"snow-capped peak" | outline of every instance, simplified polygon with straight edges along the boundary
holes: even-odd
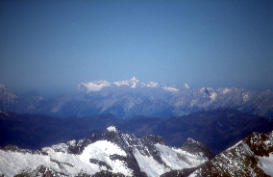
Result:
[[[185,89],[190,89],[190,85],[187,83],[185,83],[184,86]]]
[[[155,88],[159,86],[159,83],[152,81],[149,82],[145,84],[144,82],[144,86],[151,88]]]
[[[117,128],[114,126],[110,126],[105,129],[109,132],[117,132]]]
[[[229,88],[224,88],[222,92],[224,94],[226,94],[232,90]]]
[[[186,141],[187,142],[195,144],[199,144],[201,143],[197,141],[189,137],[188,137]]]
[[[138,78],[137,80],[135,76],[130,79],[131,84],[131,88],[136,88],[138,82],[139,82]]]
[[[177,92],[180,90],[177,88],[168,86],[164,86],[163,89],[163,90],[171,92]]]
[[[136,88],[136,87],[139,82],[139,81],[134,75],[132,78],[128,80],[114,81],[112,84],[118,87],[123,86],[127,86],[131,88]]]
[[[130,79],[126,80],[122,80],[110,82],[105,80],[101,80],[88,82],[83,82],[78,85],[79,90],[83,90],[87,92],[96,92],[100,91],[104,88],[112,86],[117,87],[128,87],[134,89],[139,87],[140,88],[156,88],[160,87],[164,90],[170,92],[178,92],[179,90],[179,89],[174,87],[168,86],[160,86],[162,85],[157,82],[153,81],[146,82],[142,82],[134,76]],[[185,88],[189,89],[190,88],[188,84],[186,82],[185,87]]]
[[[78,88],[80,89],[84,89],[87,92],[95,92],[99,91],[105,87],[108,87],[112,84],[110,83],[109,82],[104,80],[99,80],[101,81],[96,81],[83,83],[79,84]]]

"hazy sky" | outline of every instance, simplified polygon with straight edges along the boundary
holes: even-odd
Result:
[[[186,82],[194,86],[225,86],[267,88],[273,88],[273,0],[164,0],[111,0],[107,1],[103,0],[77,0],[71,1],[47,0],[0,0],[0,82],[11,88],[22,89],[74,89],[80,82],[95,80],[106,80],[110,81],[128,79],[134,76],[143,81],[154,81],[166,83],[179,84]]]

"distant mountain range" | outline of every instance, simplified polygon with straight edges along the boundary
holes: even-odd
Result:
[[[212,158],[209,150],[199,142],[192,139],[188,138],[182,147],[178,148],[168,146],[160,137],[152,135],[138,138],[131,134],[123,133],[113,126],[109,126],[104,133],[98,134],[93,134],[88,138],[77,140],[71,140],[65,143],[61,143],[40,149],[35,151],[27,149],[22,149],[15,146],[6,146],[0,149],[0,176],[5,176],[9,177],[18,176],[23,176],[27,177],[36,176],[45,176],[49,177],[58,176],[97,177],[123,177],[127,176],[148,177],[178,177],[187,176],[192,177],[215,176],[255,176],[273,176],[273,131],[266,134],[254,133]]]
[[[97,81],[78,84],[78,91],[72,94],[53,97],[45,97],[35,94],[19,95],[8,90],[4,85],[0,85],[0,110],[14,112],[22,114],[38,114],[56,117],[84,117],[105,114],[110,114],[118,118],[126,119],[139,116],[152,117],[157,117],[161,118],[166,117],[186,115],[198,111],[213,110],[221,108],[226,109],[232,109],[269,118],[273,118],[273,90],[254,91],[238,88],[208,88],[204,87],[199,89],[193,89],[187,84],[180,88],[161,84],[154,82],[141,82],[134,77],[132,79],[112,82],[104,81]]]

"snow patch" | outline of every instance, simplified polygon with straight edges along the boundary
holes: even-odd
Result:
[[[212,92],[209,97],[210,97],[211,102],[212,101],[215,101],[217,96],[217,93],[216,92]]]
[[[164,163],[172,169],[176,169],[177,170],[186,168],[190,168],[195,167],[207,161],[208,159],[200,155],[195,155],[181,149],[172,147],[168,147],[168,146],[157,143],[155,146],[160,153],[160,156]]]
[[[146,173],[148,177],[157,177],[166,172],[170,171],[170,169],[166,167],[162,164],[161,164],[157,161],[151,156],[148,156],[141,153],[138,149],[134,149],[134,153],[133,151],[134,156],[136,159],[141,171]]]
[[[249,94],[248,93],[244,93],[243,96],[243,101],[246,102],[249,100]]]
[[[140,80],[137,80],[135,76],[134,77],[130,79],[131,84],[131,88],[136,88],[137,84],[139,81]]]
[[[84,156],[85,158],[87,154],[91,154],[93,157],[96,156],[99,158],[101,158],[102,155],[111,156],[109,155],[114,155],[114,154],[126,157],[126,152],[123,150],[117,145],[113,143],[106,140],[99,140],[101,141],[97,141],[91,144],[86,147],[81,155],[81,158],[84,159]]]
[[[139,83],[139,81],[134,75],[132,78],[128,80],[124,80],[118,81],[113,82],[113,84],[119,87],[122,86],[127,86],[131,88],[136,88],[138,83]]]
[[[5,176],[10,177],[14,176],[22,171],[23,169],[30,168],[33,170],[39,166],[42,165],[47,164],[48,166],[50,162],[50,158],[48,156],[44,156],[39,154],[23,153],[19,152],[7,151],[0,150],[0,158],[1,156],[0,165],[0,172],[4,174]]]
[[[159,83],[151,81],[147,83],[146,82],[145,86],[151,88],[155,88],[159,86]]]
[[[11,151],[6,151],[0,150],[0,173],[4,173],[7,177],[11,177],[22,172],[22,170],[28,169],[30,171],[34,171],[37,167],[42,166],[49,168],[59,173],[64,174],[64,176],[75,176],[81,172],[83,172],[91,175],[96,173],[102,170],[108,170],[114,173],[121,173],[127,176],[132,176],[133,172],[127,165],[124,161],[117,159],[112,159],[110,155],[118,155],[123,157],[127,156],[126,152],[117,145],[108,141],[104,140],[100,140],[86,146],[83,151],[80,155],[72,154],[68,153],[67,150],[68,146],[63,143],[58,144],[51,147],[46,147],[42,149],[42,153],[17,152]],[[92,163],[91,159],[104,162],[107,165],[100,165],[96,163]],[[73,144],[76,142],[72,141],[69,143]]]
[[[108,128],[107,126],[107,131],[112,132],[117,132],[117,128],[114,126],[109,126]]]
[[[199,93],[204,93],[206,89],[207,88],[203,87],[202,88],[201,87],[199,91],[201,92]]]
[[[112,84],[110,83],[109,82],[104,80],[99,80],[101,81],[88,82],[79,84],[79,89],[83,89],[87,91],[88,92],[95,92],[99,91],[105,87],[108,87]]]
[[[165,86],[162,88],[166,91],[173,92],[178,92],[180,90],[174,87],[166,86]]]
[[[222,92],[224,94],[226,94],[232,90],[228,88],[224,88]]]
[[[172,170],[180,170],[186,168],[190,168],[195,167],[209,160],[205,157],[201,155],[195,155],[178,148],[168,147],[168,146],[157,143],[155,147],[159,153],[161,159],[163,163],[161,163],[154,159],[153,156],[144,154],[139,150],[135,148],[133,153],[141,170],[141,171],[145,172],[148,176],[149,177],[157,177],[163,174]]]
[[[127,80],[124,80],[120,81],[116,81],[112,83],[118,87],[123,86],[129,86],[129,81]]]
[[[132,176],[132,170],[127,167],[126,163],[118,159],[114,160],[109,157],[112,155],[117,155],[125,157],[127,156],[126,152],[123,150],[117,145],[113,143],[106,140],[101,140],[93,143],[87,146],[79,157],[83,162],[91,164],[89,163],[90,159],[94,159],[105,162],[108,165],[112,168],[112,172],[117,173],[121,173],[125,175],[126,176]]]
[[[270,153],[268,157],[266,156],[260,157],[262,156],[258,156],[259,161],[258,163],[258,167],[262,169],[267,175],[273,176],[273,153]]]
[[[185,83],[184,86],[185,87],[183,88],[190,89],[190,87],[188,83]]]

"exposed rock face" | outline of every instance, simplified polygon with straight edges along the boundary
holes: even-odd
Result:
[[[219,154],[209,161],[197,167],[187,169],[187,168],[180,170],[173,170],[161,175],[161,177],[213,177],[217,176],[226,177],[238,177],[236,176],[245,177],[250,177],[248,176],[257,177],[268,177],[273,176],[273,130],[267,134],[257,133],[253,133],[244,139],[236,143],[236,144]],[[194,140],[189,139],[185,144],[191,144]],[[193,147],[194,149],[197,147]]]
[[[208,162],[191,174],[191,176],[246,176],[244,177],[251,176],[273,176],[273,131],[267,134],[253,133],[243,140],[238,142],[238,143],[224,151]]]
[[[211,158],[209,159],[213,158],[213,156],[209,149],[205,146],[199,142],[191,138],[188,138],[184,144],[183,144],[181,148],[186,151],[193,153],[202,154],[203,152],[205,156]]]

